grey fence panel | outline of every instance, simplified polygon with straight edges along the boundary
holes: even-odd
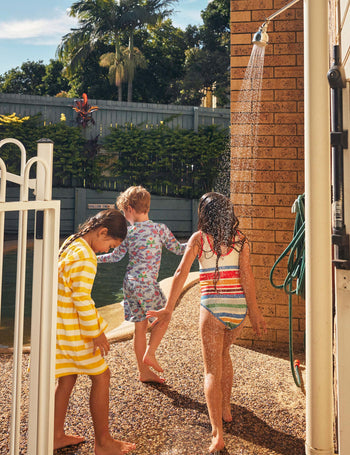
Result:
[[[60,232],[60,236],[67,236],[75,232],[80,224],[100,211],[109,207],[114,207],[116,199],[119,193],[112,191],[99,191],[81,188],[53,188],[53,199],[58,199],[61,201]],[[153,221],[164,223],[178,236],[189,237],[196,228],[197,220],[197,200],[174,198],[151,195],[151,207],[149,216]],[[16,235],[18,228],[18,214],[15,212],[9,212],[5,218],[5,233],[8,235]],[[18,200],[19,189],[15,187],[7,188],[7,201]],[[31,236],[34,232],[34,214],[31,210],[29,214],[28,225],[28,231]],[[30,195],[30,200],[35,199],[31,190]]]
[[[230,120],[229,109],[218,109],[187,106],[153,104],[145,103],[133,103],[91,99],[87,102],[91,105],[98,106],[98,110],[93,113],[95,124],[88,127],[87,133],[92,137],[98,135],[102,137],[108,134],[111,126],[124,126],[127,122],[135,125],[154,126],[166,121],[174,116],[167,124],[172,128],[191,129],[197,130],[198,125],[210,125],[215,124],[228,127]],[[65,117],[67,124],[71,126],[76,125],[76,114],[73,108],[75,99],[44,96],[21,95],[0,93],[0,114],[10,114],[15,113],[21,116],[28,115],[32,116],[41,113],[44,123],[59,123],[62,113]]]

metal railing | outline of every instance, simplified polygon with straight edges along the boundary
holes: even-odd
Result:
[[[9,455],[19,455],[21,408],[23,334],[25,295],[28,211],[35,210],[35,229],[33,267],[32,300],[31,350],[30,363],[29,417],[27,454],[32,455],[46,455],[53,452],[54,394],[55,346],[57,287],[57,261],[59,242],[59,225],[60,201],[51,201],[53,142],[46,139],[38,141],[37,156],[26,162],[26,152],[23,144],[13,138],[0,141],[0,150],[6,143],[12,143],[18,146],[21,152],[20,176],[7,172],[5,162],[0,158],[0,262],[1,281],[3,272],[2,268],[4,245],[4,221],[6,212],[19,211],[17,255],[17,267],[13,367],[13,377]],[[13,182],[21,186],[19,201],[6,202],[6,182]],[[37,163],[36,179],[29,179],[30,168]],[[29,201],[28,193],[30,188],[35,192],[36,201]]]

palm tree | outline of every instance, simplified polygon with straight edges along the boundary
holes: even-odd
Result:
[[[118,87],[118,99],[122,100],[122,83],[128,80],[128,101],[132,100],[132,82],[137,67],[145,67],[146,63],[144,56],[133,44],[133,36],[134,30],[147,24],[153,24],[171,14],[172,10],[167,10],[166,7],[178,0],[79,0],[71,6],[70,16],[78,18],[80,26],[64,36],[57,50],[57,55],[64,63],[68,74],[76,71],[86,58],[96,47],[98,43],[103,42],[114,47],[115,52],[104,54],[100,57],[100,65],[109,68],[109,80]],[[127,50],[122,46],[122,36],[125,32],[129,37],[129,46]]]

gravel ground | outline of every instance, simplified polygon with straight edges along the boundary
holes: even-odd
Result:
[[[113,344],[108,359],[112,375],[110,391],[110,424],[114,437],[134,442],[138,446],[133,455],[205,455],[211,439],[210,426],[203,390],[203,370],[198,329],[199,303],[199,288],[197,284],[184,295],[174,315],[171,324],[159,350],[158,358],[165,371],[166,384],[160,385],[141,384],[137,379],[137,373],[131,340]],[[232,353],[235,375],[231,401],[233,421],[224,425],[226,448],[221,454],[240,455],[304,455],[305,423],[305,397],[302,391],[295,386],[290,370],[289,362],[283,353],[263,353],[233,345]],[[59,450],[55,454],[93,454],[93,429],[88,404],[90,381],[85,377],[79,377],[72,396],[66,422],[69,430],[84,436],[87,442],[77,447]],[[9,427],[12,373],[12,356],[4,353],[0,358],[0,368],[2,379],[0,386],[0,454],[9,453],[7,432]],[[23,420],[21,424],[21,454],[26,454],[26,418],[28,406],[28,354],[23,354],[24,370],[22,400]]]

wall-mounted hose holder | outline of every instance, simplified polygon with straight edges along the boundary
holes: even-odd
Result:
[[[340,62],[340,57],[339,46],[335,45],[333,49],[333,65],[328,72],[327,76],[331,90],[331,129],[330,140],[332,151],[332,242],[334,246],[334,257],[333,262],[337,268],[346,269],[350,269],[350,247],[349,236],[346,232],[346,228],[344,220],[344,181],[343,150],[348,148],[348,131],[343,131],[343,90],[346,86],[344,70]]]

